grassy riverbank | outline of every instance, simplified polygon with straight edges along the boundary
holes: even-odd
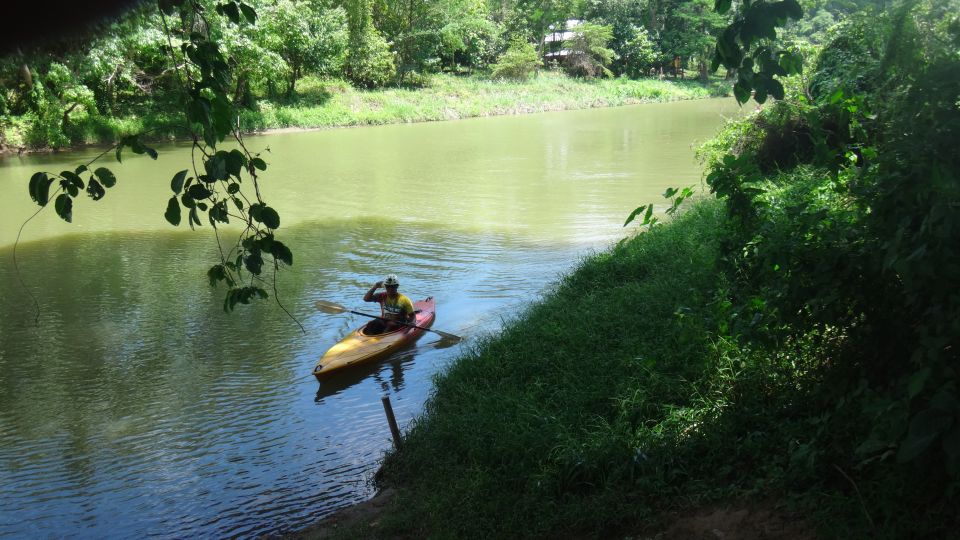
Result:
[[[706,151],[708,187],[721,199],[701,201],[680,217],[589,259],[498,335],[482,340],[437,377],[435,392],[399,450],[385,458],[379,484],[395,493],[375,525],[352,533],[393,537],[482,538],[575,538],[650,535],[668,529],[677,513],[721,506],[767,512],[758,530],[771,532],[791,508],[804,518],[789,534],[736,531],[730,537],[830,538],[948,538],[960,528],[960,297],[960,180],[956,141],[960,139],[960,60],[955,56],[960,27],[931,24],[945,19],[940,5],[907,3],[894,12],[854,18],[819,56],[804,87],[790,80],[788,97],[725,129]]]
[[[426,77],[424,86],[417,88],[387,88],[376,90],[359,90],[340,80],[325,80],[309,77],[298,83],[296,95],[284,102],[258,101],[255,107],[241,111],[240,126],[248,132],[282,129],[310,129],[445,120],[473,117],[527,113],[706,98],[730,95],[729,84],[718,78],[705,83],[696,80],[618,79],[588,80],[575,79],[558,72],[544,72],[526,82],[492,80],[484,77],[437,74]],[[143,132],[152,140],[172,139],[183,136],[180,113],[158,111],[141,116],[119,118],[78,113],[74,116],[65,134],[68,145],[76,146],[114,142],[124,135]],[[8,151],[48,149],[47,142],[52,138],[27,118],[17,118],[3,128]]]
[[[735,318],[721,253],[728,219],[721,201],[701,201],[678,219],[623,242],[610,251],[589,258],[500,334],[482,340],[437,378],[435,392],[423,416],[408,429],[402,450],[387,457],[380,474],[379,486],[397,491],[374,519],[339,527],[340,537],[533,538],[602,538],[655,533],[677,527],[676,516],[716,507],[760,515],[759,522],[740,525],[761,528],[777,527],[789,538],[838,537],[898,538],[911,533],[939,535],[954,526],[953,497],[940,498],[942,485],[911,481],[911,469],[857,463],[856,441],[870,430],[869,409],[836,399],[846,383],[849,366],[837,361],[845,351],[843,332],[827,330],[776,344],[732,336]],[[814,178],[810,171],[798,171],[797,181]],[[685,538],[691,529],[682,529],[668,538]]]

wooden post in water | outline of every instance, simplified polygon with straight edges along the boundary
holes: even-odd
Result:
[[[389,396],[383,396],[381,399],[387,419],[395,445],[396,449],[400,450],[401,444],[401,436],[395,417],[390,401]]]

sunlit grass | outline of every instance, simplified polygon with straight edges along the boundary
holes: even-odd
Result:
[[[356,90],[340,80],[327,81],[311,78],[299,82],[297,96],[289,103],[273,103],[261,100],[257,111],[244,111],[241,115],[241,125],[250,131],[280,128],[314,128],[446,120],[462,118],[615,106],[642,103],[706,98],[728,94],[727,84],[716,80],[706,84],[696,81],[610,79],[590,81],[572,79],[560,73],[546,72],[525,82],[502,81],[479,77],[436,75],[428,77],[424,86],[416,89],[390,88],[372,91]]]

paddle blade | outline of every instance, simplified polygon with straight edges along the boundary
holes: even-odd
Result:
[[[435,341],[428,343],[427,345],[435,349],[445,349],[459,344],[463,340],[458,336],[452,336],[454,339],[447,338],[446,336],[442,336],[441,338]]]
[[[344,313],[350,310],[340,305],[334,303],[321,300],[317,300],[315,303],[316,308],[326,313],[331,314],[337,314]]]
[[[431,329],[431,331],[437,334],[442,338],[436,342],[441,345],[437,348],[445,348],[460,343],[464,339],[461,337],[456,335],[441,331]]]

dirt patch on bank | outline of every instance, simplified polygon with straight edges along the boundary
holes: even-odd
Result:
[[[671,525],[664,531],[653,536],[657,540],[814,540],[818,538],[814,530],[797,515],[771,507],[731,506],[704,508],[688,514],[680,514],[670,519]]]
[[[371,533],[376,529],[381,515],[387,505],[396,493],[394,489],[385,489],[371,499],[342,509],[307,529],[286,535],[283,538],[294,540],[324,540],[342,537],[345,530],[359,531],[365,529]]]

